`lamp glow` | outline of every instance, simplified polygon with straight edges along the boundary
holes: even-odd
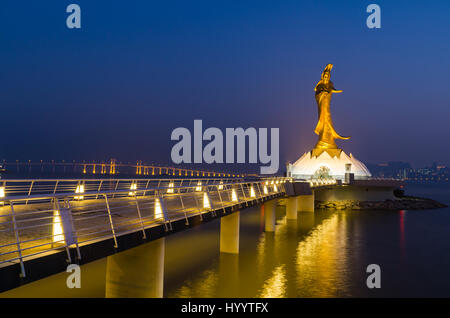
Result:
[[[173,190],[174,184],[175,183],[171,182],[169,184],[169,190],[168,188],[167,193],[174,193],[174,188]]]
[[[250,196],[251,198],[255,198],[256,196],[253,186],[251,186],[250,191]]]
[[[130,187],[130,190],[135,190],[137,189],[137,185],[136,183],[132,183]],[[134,191],[130,191],[128,195],[131,196],[137,195],[136,194],[136,192]]]
[[[238,202],[238,198],[236,193],[234,189],[232,189],[232,201],[234,202]]]
[[[60,215],[58,210],[54,210],[53,215],[53,223],[52,228],[53,242],[55,243],[59,243],[64,244],[64,238],[62,224]]]
[[[84,193],[85,191],[84,185],[80,184],[82,185],[77,185],[75,192],[77,194]],[[83,200],[84,198],[85,197],[81,195],[79,196],[75,196],[74,199],[77,200]]]
[[[203,195],[203,207],[207,209],[211,209],[211,207],[210,203],[209,198],[206,192]]]
[[[163,213],[160,201],[160,199],[158,198],[155,199],[154,214],[154,218],[156,219],[163,218]]]

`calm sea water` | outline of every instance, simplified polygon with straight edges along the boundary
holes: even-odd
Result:
[[[219,249],[220,220],[216,220],[192,229],[165,237],[164,276],[164,297],[450,297],[450,209],[411,211],[352,211],[300,213],[297,221],[285,220],[283,207],[277,207],[277,225],[275,233],[265,233],[262,213],[259,207],[241,211],[240,242],[240,255],[220,254]],[[84,265],[83,288],[77,291],[65,289],[65,273],[60,274],[16,289],[0,296],[104,297],[105,293],[106,260]],[[407,194],[429,197],[450,205],[450,186],[407,186]],[[371,290],[366,287],[366,268],[368,264],[378,264],[381,268],[381,289]],[[138,271],[143,269],[130,266],[123,271]]]

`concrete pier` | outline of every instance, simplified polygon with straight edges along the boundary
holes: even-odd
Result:
[[[220,219],[220,253],[226,253],[239,254],[239,232],[240,216],[240,212],[238,211],[226,216],[225,216]]]
[[[314,193],[310,195],[301,195],[297,196],[297,210],[303,212],[314,212],[314,202],[315,198],[314,197]]]
[[[165,249],[165,238],[161,238],[145,244],[107,257],[106,278],[106,289],[105,296],[108,298],[122,298],[126,297],[139,298],[163,298],[164,263]]]
[[[297,219],[297,198],[295,197],[290,197],[286,198],[286,216],[288,220],[293,220]]]
[[[274,232],[275,230],[275,224],[276,220],[275,216],[276,200],[272,200],[264,203],[265,226],[265,232]]]

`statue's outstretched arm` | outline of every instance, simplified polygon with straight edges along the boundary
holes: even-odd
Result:
[[[334,90],[333,88],[332,93],[341,93],[344,91],[342,90]]]

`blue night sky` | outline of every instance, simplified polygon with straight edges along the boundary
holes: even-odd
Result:
[[[314,146],[317,136],[312,132],[318,119],[313,90],[326,64],[333,63],[332,80],[343,93],[334,95],[332,103],[333,120],[338,133],[352,136],[352,140],[339,142],[346,152],[351,152],[363,162],[372,163],[395,160],[409,161],[415,166],[429,165],[434,161],[450,165],[450,150],[447,139],[450,135],[450,91],[448,81],[450,66],[450,1],[298,1],[211,1],[109,1],[77,0],[31,1],[3,0],[0,5],[0,115],[0,159],[15,160],[106,160],[113,157],[121,161],[170,163],[171,131],[177,127],[193,128],[193,119],[203,119],[203,127],[280,127],[280,165],[296,159]],[[66,6],[71,3],[80,4],[82,12],[82,28],[78,30],[66,28]],[[368,29],[366,8],[372,2],[381,6],[382,29]]]

